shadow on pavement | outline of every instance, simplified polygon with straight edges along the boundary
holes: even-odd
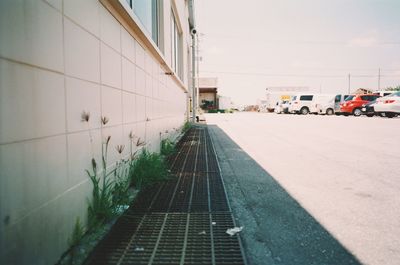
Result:
[[[238,224],[244,227],[241,236],[249,264],[316,264],[320,265],[327,264],[333,265],[362,264],[293,198],[279,185],[277,181],[246,153],[226,134],[218,126],[208,125],[221,168],[225,185],[233,213]]]

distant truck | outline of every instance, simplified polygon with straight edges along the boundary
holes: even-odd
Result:
[[[268,112],[274,112],[276,106],[281,102],[286,101],[290,101],[292,96],[291,94],[285,93],[267,93],[266,98],[265,105],[264,105]]]

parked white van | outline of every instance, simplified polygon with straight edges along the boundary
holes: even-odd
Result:
[[[312,102],[314,95],[315,94],[299,94],[294,96],[293,96],[289,106],[289,112],[292,113],[297,113],[305,115],[309,113]]]
[[[329,107],[334,105],[335,96],[337,95],[333,94],[315,94],[313,98],[312,103],[310,107],[310,113],[315,114],[320,114],[321,112],[321,108],[325,107],[326,106],[327,111],[328,109],[329,114],[333,114],[333,108],[331,108]]]
[[[326,94],[322,95],[316,95],[314,98],[313,102],[312,111],[314,111],[318,113],[319,114],[324,114],[328,115],[339,114],[340,112],[340,103],[344,102],[345,98],[349,96],[348,95],[336,94]]]

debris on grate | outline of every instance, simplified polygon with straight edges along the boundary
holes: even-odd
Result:
[[[137,252],[141,252],[145,250],[143,247],[135,247],[134,251]]]
[[[215,224],[216,226],[216,222],[212,222],[213,227]]]
[[[230,235],[231,236],[232,236],[242,231],[243,227],[242,225],[241,227],[237,227],[231,228],[226,230],[226,233]]]
[[[206,235],[206,231],[202,230],[204,231],[199,232],[198,235]]]

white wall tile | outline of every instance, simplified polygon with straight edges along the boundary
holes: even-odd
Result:
[[[128,60],[124,57],[122,57],[122,89],[126,91],[135,92],[135,88],[136,86],[135,81],[136,69],[135,65]]]
[[[90,34],[82,29],[66,18],[64,21],[65,39],[64,38],[65,46],[65,70],[66,74],[72,76],[95,82],[100,82],[100,41]]]
[[[153,100],[150,98],[146,97],[145,100],[146,115],[146,119],[148,119],[152,120],[153,118]]]
[[[68,134],[68,170],[69,174],[68,179],[68,187],[72,187],[84,181],[88,180],[89,176],[87,174],[85,170],[92,172],[92,165],[91,161],[94,157],[100,170],[101,166],[101,145],[102,141],[100,128],[96,130],[84,131],[76,133]]]
[[[131,93],[124,92],[122,93],[123,103],[123,123],[131,123],[136,121],[136,95]]]
[[[101,45],[101,79],[102,83],[116,88],[121,88],[121,55],[103,43]]]
[[[64,2],[64,14],[66,15],[78,24],[90,32],[100,38],[100,15],[99,4],[98,0],[84,0],[86,1],[78,0],[68,0]]]
[[[147,74],[152,75],[153,73],[153,64],[154,66],[153,60],[149,53],[146,52],[145,55],[145,70]]]
[[[34,209],[40,206],[64,191],[67,185],[67,163],[66,140],[66,136],[57,136],[48,138],[9,144],[0,145],[0,167],[2,171],[0,181],[1,192],[0,196],[1,204],[1,208],[4,215],[10,217],[10,224],[14,223]]]
[[[101,5],[99,6],[100,10],[100,32],[101,40],[106,43],[114,49],[119,52],[121,52],[121,27],[118,21],[112,16],[108,10]]]
[[[110,126],[117,125],[122,123],[122,91],[111,87],[103,86],[102,87],[102,116],[105,116],[109,118],[109,121],[106,126]]]
[[[135,90],[137,94],[144,95],[146,94],[146,76],[144,70],[138,67],[136,67],[136,73],[135,77],[136,85]]]
[[[0,1],[0,55],[4,57],[58,71],[63,72],[63,68],[62,17],[60,13],[43,1]]]
[[[152,97],[153,95],[153,78],[148,74],[146,74],[146,91],[145,95],[148,97]]]
[[[159,82],[161,73],[160,70],[160,65],[159,63],[155,61],[153,65],[153,78],[157,79]]]
[[[153,82],[152,97],[158,99],[159,99],[159,90],[160,82],[157,80],[159,79],[153,78]]]
[[[143,69],[144,71],[145,67],[145,51],[143,47],[138,43],[136,43],[135,50],[136,57],[135,55],[136,63],[136,65]]]
[[[165,71],[165,70],[160,66],[160,71],[159,69],[160,76],[159,74],[159,79],[164,86],[166,83],[167,74],[166,76]]]
[[[137,120],[142,122],[146,120],[146,100],[144,96],[137,95],[136,98],[136,110]]]
[[[121,43],[122,55],[124,56],[132,62],[134,63],[135,61],[135,42],[136,42],[132,36],[126,30],[126,29],[121,26]]]
[[[64,79],[62,75],[47,71],[15,63],[0,59],[0,136],[0,143],[5,143],[22,140],[59,134],[65,132],[65,108],[64,85]]]
[[[88,124],[81,121],[81,115],[83,111],[91,113],[90,114],[89,124],[90,128],[99,128],[101,125],[100,118],[101,120],[101,96],[100,85],[93,83],[73,78],[68,78],[67,76],[66,80],[67,114],[67,128],[68,132],[73,132],[88,129]]]

